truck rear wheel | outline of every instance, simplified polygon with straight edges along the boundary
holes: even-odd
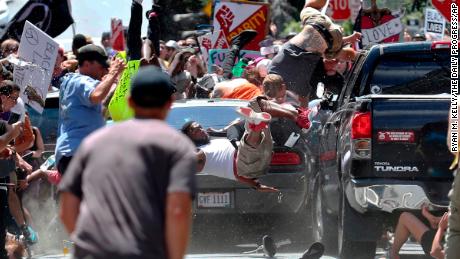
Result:
[[[314,189],[312,203],[312,232],[313,240],[320,242],[325,245],[325,254],[328,255],[333,256],[337,255],[337,236],[338,230],[336,226],[338,225],[337,218],[327,213],[327,209],[324,203],[323,196],[319,183],[317,183]]]
[[[343,193],[340,211],[338,228],[338,250],[340,259],[367,259],[375,257],[376,249],[376,241],[359,240],[355,237],[360,236],[358,232],[369,231],[374,231],[371,229],[366,228],[366,224],[363,224],[362,215],[355,211],[349,204],[347,199]]]

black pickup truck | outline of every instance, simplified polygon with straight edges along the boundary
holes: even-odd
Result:
[[[423,204],[429,204],[432,210],[445,210],[448,205],[447,195],[453,179],[452,173],[448,168],[453,158],[446,147],[447,124],[450,101],[450,44],[441,42],[421,42],[399,44],[377,45],[360,52],[340,94],[319,113],[317,121],[320,125],[315,134],[311,134],[312,154],[316,154],[311,161],[310,168],[314,168],[310,181],[311,186],[310,209],[312,214],[314,239],[325,243],[327,252],[331,255],[338,254],[340,259],[375,258],[376,244],[386,229],[393,227],[402,211],[419,211]]]

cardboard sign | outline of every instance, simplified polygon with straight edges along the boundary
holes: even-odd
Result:
[[[443,17],[437,10],[430,8],[426,8],[425,17],[425,35],[431,37],[431,40],[441,40],[444,36],[445,25],[445,21]]]
[[[391,42],[399,40],[399,35],[403,29],[403,26],[400,17],[391,17],[390,20],[383,23],[378,26],[371,28],[366,28],[362,25],[362,45],[369,45],[370,43]],[[363,20],[364,23],[365,18],[370,18],[365,16]],[[389,41],[386,39],[393,38]]]
[[[258,51],[260,48],[258,44],[260,41],[264,40],[268,32],[269,8],[269,4],[263,3],[233,2],[217,2],[215,5],[213,21],[214,29],[214,33],[212,37],[212,45],[214,49],[227,48],[230,46],[230,40],[244,30],[250,29],[258,31],[258,35],[249,44],[244,47],[244,49]]]
[[[212,49],[209,51],[208,70],[208,71],[212,71],[212,65],[216,64],[222,67],[224,63],[224,61],[230,50],[226,49]],[[241,50],[239,55],[238,60],[244,57],[255,59],[259,57],[261,57],[260,52],[256,51]]]
[[[134,114],[132,110],[128,105],[127,97],[128,97],[131,84],[131,79],[137,72],[139,68],[140,62],[139,60],[135,60],[127,62],[127,68],[123,72],[116,90],[109,104],[109,111],[113,120],[118,121],[126,120],[132,118]]]
[[[21,38],[18,54],[20,59],[26,61],[23,65],[15,65],[13,76],[14,78],[14,82],[21,87],[21,97],[25,103],[41,114],[44,108],[46,98],[52,77],[53,70],[57,59],[59,45],[49,36],[31,23],[27,21],[25,24]]]

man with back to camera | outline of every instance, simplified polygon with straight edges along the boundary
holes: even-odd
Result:
[[[75,244],[75,258],[157,258],[182,259],[185,253],[191,220],[191,204],[195,191],[195,179],[196,159],[192,142],[164,122],[174,99],[173,94],[175,90],[168,75],[164,74],[159,68],[150,66],[141,68],[132,82],[129,104],[134,110],[135,118],[97,131],[83,141],[59,187],[61,194],[61,219]]]
[[[59,114],[58,137],[56,145],[56,160],[59,173],[64,174],[66,169],[83,138],[99,128],[105,125],[101,104],[108,94],[110,89],[124,69],[125,65],[121,59],[113,59],[110,65],[109,65],[107,56],[103,48],[92,44],[79,48],[78,53],[79,73],[68,73],[61,79],[59,100],[60,102]]]

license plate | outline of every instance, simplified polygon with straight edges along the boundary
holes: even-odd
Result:
[[[200,192],[202,193],[198,193],[197,200],[197,207],[200,208],[231,208],[231,192],[205,192],[207,193]]]

